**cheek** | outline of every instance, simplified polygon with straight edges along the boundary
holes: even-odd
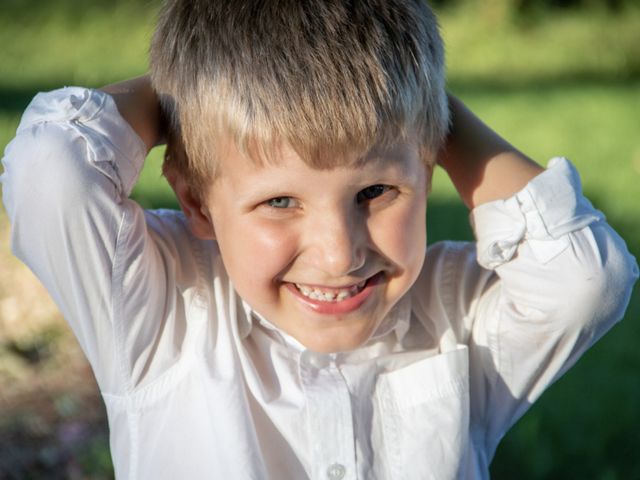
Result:
[[[276,279],[280,277],[295,256],[296,248],[296,242],[294,236],[286,233],[284,229],[274,225],[264,224],[257,222],[236,222],[232,229],[227,230],[226,235],[218,236],[218,240],[225,265],[231,278],[240,294],[244,297],[265,295]]]
[[[426,202],[415,201],[389,213],[385,218],[378,219],[376,224],[373,228],[378,232],[378,238],[374,240],[381,250],[383,254],[403,272],[409,273],[421,269],[426,247]]]

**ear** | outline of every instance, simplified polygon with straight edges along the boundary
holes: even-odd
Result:
[[[215,230],[206,206],[193,194],[192,190],[182,176],[173,172],[165,171],[165,176],[175,193],[182,210],[188,221],[191,230],[195,237],[205,240],[211,240],[215,239]]]

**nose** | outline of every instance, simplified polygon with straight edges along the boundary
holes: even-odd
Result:
[[[364,266],[366,259],[366,247],[368,236],[366,222],[351,208],[338,208],[329,212],[325,210],[320,218],[316,219],[310,227],[310,233],[312,245],[309,253],[315,268],[323,272],[332,278],[337,278],[355,273]]]

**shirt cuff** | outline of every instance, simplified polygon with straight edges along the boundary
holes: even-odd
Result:
[[[107,163],[116,170],[121,190],[128,196],[136,182],[146,156],[146,146],[130,125],[122,118],[112,97],[102,91],[78,87],[67,87],[44,93],[38,93],[27,108],[18,127],[18,132],[39,123],[48,122],[68,123],[79,129],[87,140],[88,158],[98,166],[102,163]]]
[[[576,169],[566,158],[557,157],[550,160],[546,170],[531,180],[524,189],[507,199],[490,202],[478,206],[470,214],[471,223],[477,239],[477,252],[479,264],[488,269],[493,269],[510,260],[515,254],[520,243],[527,240],[538,262],[547,263],[571,244],[567,234],[581,229],[596,221],[604,219],[604,215],[595,209],[583,195],[579,175]]]

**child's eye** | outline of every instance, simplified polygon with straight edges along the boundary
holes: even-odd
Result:
[[[274,208],[278,209],[282,209],[291,208],[296,206],[296,202],[293,198],[289,197],[275,197],[265,202],[268,206]]]
[[[383,195],[393,188],[387,185],[377,184],[376,185],[372,185],[363,189],[357,193],[356,199],[358,203],[368,202],[374,199]]]

